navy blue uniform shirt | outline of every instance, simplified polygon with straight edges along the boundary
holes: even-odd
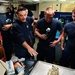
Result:
[[[12,20],[13,22],[14,11],[14,7],[12,5],[12,10],[10,12],[6,12],[6,18]]]
[[[32,22],[33,24],[34,20],[31,16],[30,18],[28,15],[26,20],[28,21],[30,27],[30,31],[32,31],[33,27],[32,26]]]
[[[69,22],[71,23],[67,23],[64,28],[64,32],[68,35],[68,40],[66,46],[70,48],[74,48],[75,50],[75,23],[73,22]]]
[[[10,29],[6,30],[8,31],[3,31],[2,28],[6,23],[6,21],[7,19],[5,14],[0,13],[0,29],[2,36],[3,39],[12,39],[9,37],[11,37],[10,33]]]
[[[13,28],[12,28],[14,40],[15,46],[15,54],[18,56],[23,56],[27,53],[27,49],[22,46],[23,43],[26,42],[29,44],[30,44],[30,40],[29,35],[30,37],[30,32],[29,23],[27,22],[22,22],[18,20],[16,20],[14,24],[13,22]]]
[[[6,23],[6,16],[7,15],[0,13],[0,30],[1,32],[2,28]]]
[[[42,40],[44,39],[39,38],[39,42],[42,42],[42,44],[49,44],[49,42],[53,42],[55,39],[56,31],[59,30],[59,31],[63,29],[62,28],[61,23],[57,20],[53,18],[51,22],[49,23],[46,22],[45,18],[43,18],[38,21],[36,26],[38,30],[39,29],[41,31],[38,31],[42,34],[46,34],[46,29],[49,28],[50,28],[50,31],[48,35],[48,39],[46,40]]]

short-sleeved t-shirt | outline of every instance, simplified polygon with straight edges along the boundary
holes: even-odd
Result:
[[[64,32],[67,34],[68,38],[68,40],[66,44],[67,47],[72,48],[72,47],[75,48],[75,23],[73,22],[69,22],[71,23],[67,23],[64,28]]]
[[[44,39],[39,38],[39,42],[43,42],[43,45],[45,43],[46,44],[55,40],[55,36],[58,29],[58,31],[62,30],[62,28],[61,23],[57,20],[53,18],[51,22],[49,23],[46,22],[45,18],[40,19],[37,23],[36,28],[40,30],[38,31],[42,34],[46,34],[46,29],[49,28],[50,28],[50,31],[48,35],[48,39],[46,40],[42,40]]]

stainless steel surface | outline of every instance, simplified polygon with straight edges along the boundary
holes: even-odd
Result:
[[[47,75],[47,74],[49,70],[50,68],[51,70],[52,65],[53,65],[55,64],[45,63],[47,62],[38,61],[33,69],[29,75]],[[59,69],[59,75],[75,75],[75,70],[73,69],[68,68],[56,65]]]

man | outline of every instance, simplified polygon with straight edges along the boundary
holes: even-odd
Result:
[[[6,8],[6,14],[5,12],[7,19],[9,19],[13,22],[16,18],[17,7],[14,7],[14,6],[10,4],[10,5],[11,6]]]
[[[54,14],[54,11],[52,7],[48,7],[45,11],[44,16],[44,18],[40,19],[37,23],[35,30],[35,34],[39,37],[39,42],[37,48],[38,55],[37,58],[38,60],[42,60],[42,61],[46,60],[48,62],[53,63],[55,60],[55,47],[58,43],[60,41],[62,34],[62,30],[63,32],[61,25],[61,23],[57,20],[53,18]],[[55,36],[58,29],[60,32],[61,33],[59,38],[57,39],[59,40],[55,40]]]
[[[13,22],[13,28],[12,28],[14,40],[15,45],[14,50],[15,48],[15,55],[20,58],[24,57],[25,58],[30,58],[32,56],[36,56],[38,54],[32,47],[31,49],[30,42],[31,44],[30,39],[30,30],[28,21],[26,21],[27,15],[26,9],[24,8],[19,8],[17,12],[17,20],[16,20],[14,24]],[[30,55],[31,55],[31,56],[30,57]]]
[[[7,24],[8,22],[8,21],[5,14],[3,13],[7,12],[4,10],[6,10],[4,6],[0,6],[1,7],[0,14],[0,30],[1,32],[3,45],[5,52],[6,59],[7,61],[11,59],[12,52],[13,48],[13,45],[11,39],[10,28],[12,25],[11,24]]]
[[[32,17],[34,20],[34,15],[32,11],[30,10],[28,10],[28,16]]]
[[[61,42],[62,56],[60,60],[60,65],[68,67],[70,66],[70,67],[75,69],[75,7],[72,11],[72,17],[73,21],[69,23],[68,23],[65,25],[63,34]],[[68,36],[68,39],[65,46],[64,48],[65,37]]]
[[[13,21],[14,9],[14,7],[12,11],[9,6],[8,8],[7,6],[6,11],[7,9],[6,14],[7,19],[9,19]]]

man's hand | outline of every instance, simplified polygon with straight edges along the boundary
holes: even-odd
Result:
[[[57,40],[54,41],[49,43],[51,44],[48,46],[55,47],[56,46],[58,42],[57,41]]]
[[[41,34],[40,38],[44,40],[46,40],[48,38],[46,34]]]
[[[29,48],[28,51],[29,52],[31,56],[36,56],[38,54],[33,48]]]
[[[30,54],[32,56],[36,56],[38,54],[32,47],[31,48],[29,44],[28,46],[28,44],[25,40],[22,44],[22,46],[26,48]]]
[[[35,34],[42,39],[45,40],[48,38],[46,34],[41,34],[39,29],[35,28]]]
[[[61,50],[64,50],[64,48],[65,47],[61,46]]]
[[[7,24],[6,26],[5,24],[3,28],[2,26],[2,30],[7,31],[10,27],[11,29],[12,24]]]

